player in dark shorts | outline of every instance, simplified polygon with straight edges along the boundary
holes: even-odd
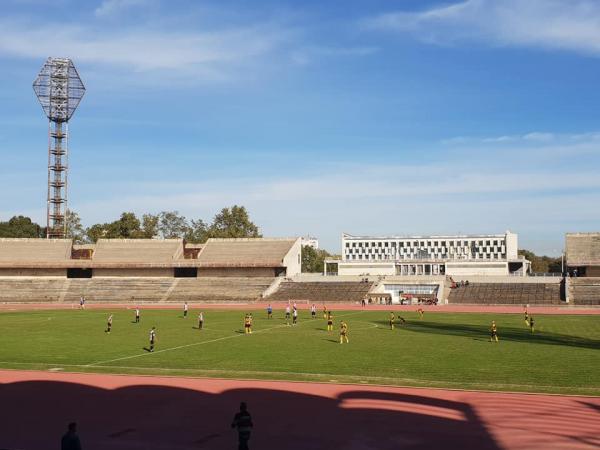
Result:
[[[113,319],[113,315],[111,313],[108,317],[107,322],[107,328],[105,331],[106,333],[110,333],[111,331]]]
[[[198,329],[201,330],[203,329],[203,323],[204,321],[203,312],[201,311],[198,316]]]
[[[290,317],[290,307],[289,303],[286,307],[285,312],[285,316],[286,324],[289,325]]]
[[[327,316],[327,331],[332,331],[333,329],[333,315],[331,311],[328,311]]]
[[[534,320],[533,316],[530,316],[529,319],[529,324],[530,330],[533,335],[534,332]]]
[[[530,326],[529,319],[528,311],[527,308],[525,308],[524,313],[524,318],[526,325],[526,326]]]
[[[294,308],[292,317],[293,319],[292,325],[293,323],[294,327],[297,323],[298,314],[298,310],[295,308]]]
[[[156,339],[156,334],[155,327],[152,327],[149,334],[149,351],[152,352],[154,351],[154,347]]]
[[[316,317],[316,306],[314,303],[311,307],[311,315],[312,319],[315,319]]]
[[[188,310],[188,303],[186,302],[185,301],[184,306],[183,317],[186,318],[187,318]]]
[[[140,311],[138,307],[136,307],[135,312],[135,323],[139,323],[140,321]]]
[[[249,314],[246,314],[244,320],[244,324],[245,334],[251,334],[252,332],[251,325],[252,327],[252,321]]]
[[[490,341],[493,342],[495,339],[495,342],[498,342],[497,327],[495,321],[492,321],[492,323],[490,329],[490,333],[491,333],[490,337]]]
[[[267,309],[267,317],[268,319],[272,319],[272,310],[273,312],[271,304],[268,304]]]
[[[395,326],[395,314],[392,312],[390,312],[389,322],[390,328],[390,330],[394,330]]]

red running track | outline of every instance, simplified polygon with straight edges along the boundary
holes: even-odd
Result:
[[[250,443],[250,449],[273,450],[343,449],[348,450],[448,449],[571,449],[598,449],[600,445],[600,397],[588,397],[479,392],[355,385],[107,375],[25,371],[0,371],[0,398],[2,402],[0,426],[0,448],[15,450],[59,448],[60,437],[69,421],[77,420],[84,450],[168,450],[201,449],[222,450],[236,448],[236,434],[228,427],[240,401],[247,401],[255,424]]]

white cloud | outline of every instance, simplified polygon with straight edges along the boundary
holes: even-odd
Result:
[[[600,2],[593,0],[467,0],[447,6],[440,6],[419,12],[389,12],[366,20],[364,26],[369,29],[412,33],[424,41],[445,45],[464,40],[478,40],[501,46],[514,46],[569,50],[596,56],[600,56]]]
[[[556,140],[565,139],[565,143],[535,141],[533,149],[522,146],[528,133],[498,149],[495,143],[466,144],[461,155],[452,151],[439,154],[437,159],[407,164],[389,163],[321,164],[311,175],[297,174],[241,178],[219,176],[198,182],[192,179],[179,181],[165,179],[159,184],[139,178],[113,188],[121,195],[105,192],[106,199],[99,198],[92,191],[71,195],[72,205],[88,221],[105,221],[125,210],[133,210],[139,213],[169,209],[179,210],[188,217],[210,219],[223,205],[242,204],[248,207],[255,221],[263,227],[264,234],[273,236],[317,234],[327,248],[334,249],[339,245],[339,234],[344,231],[360,234],[403,234],[499,232],[509,229],[520,233],[522,246],[542,251],[561,247],[565,231],[575,229],[585,230],[600,220],[600,209],[590,206],[600,202],[600,178],[597,174],[600,163],[600,143],[595,133],[586,133],[586,139],[552,133]],[[587,154],[581,151],[582,145],[587,145]]]
[[[72,57],[76,63],[110,66],[140,73],[157,72],[170,76],[193,77],[198,81],[207,80],[211,81],[230,79],[243,68],[251,66],[277,51],[290,36],[289,32],[280,28],[267,26],[242,27],[217,31],[167,31],[144,28],[109,32],[81,26],[65,25],[58,27],[53,25],[31,26],[13,21],[0,21],[0,54],[26,58],[38,58],[41,62],[49,55]]]
[[[515,143],[546,144],[573,144],[580,143],[597,144],[600,140],[600,132],[592,132],[575,134],[571,133],[555,133],[535,131],[523,134],[507,135],[481,137],[469,136],[460,136],[444,139],[440,143],[447,145],[458,145],[478,143],[491,144],[509,144],[514,145]]]
[[[95,11],[95,15],[98,17],[104,17],[111,16],[128,8],[136,6],[142,6],[148,3],[148,0],[104,0],[100,5]]]

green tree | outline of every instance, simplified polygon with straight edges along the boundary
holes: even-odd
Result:
[[[96,241],[101,238],[114,239],[124,238],[122,239],[132,239],[144,237],[144,233],[141,227],[140,221],[133,212],[124,212],[117,221],[109,223],[93,225],[87,229],[86,233],[88,237],[92,242],[98,242]]]
[[[159,219],[159,215],[148,214],[144,214],[142,217],[141,235],[140,237],[144,238],[149,239],[153,238],[157,236],[159,231],[158,229]]]
[[[551,273],[549,272],[560,273],[561,271],[561,257],[539,256],[528,250],[522,249],[518,251],[518,255],[522,256],[531,262],[531,271],[535,273]]]
[[[46,237],[46,229],[33,221],[28,217],[24,216],[15,216],[5,222],[0,222],[0,237],[15,238],[42,238]]]
[[[187,220],[184,216],[180,215],[178,211],[164,211],[159,214],[159,221],[158,230],[163,238],[167,239],[184,238],[190,231],[190,227],[188,224]]]
[[[315,249],[309,246],[304,246],[302,249],[301,268],[302,272],[309,273],[323,273],[324,265],[324,260],[332,256],[328,252],[322,249]]]
[[[80,244],[86,241],[86,232],[84,228],[81,223],[80,217],[77,213],[67,209],[65,217],[66,223],[66,237],[73,240],[74,243]]]
[[[200,219],[196,220],[191,220],[190,227],[189,225],[188,231],[185,237],[186,241],[193,243],[204,243],[208,238],[208,227],[204,221]]]
[[[262,237],[258,228],[250,219],[246,207],[235,205],[230,208],[224,208],[215,216],[213,221],[208,230],[207,237],[220,238],[253,238]]]

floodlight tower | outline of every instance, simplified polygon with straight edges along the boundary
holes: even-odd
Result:
[[[66,234],[66,222],[65,217],[67,205],[68,135],[68,122],[75,111],[85,92],[85,88],[73,63],[70,59],[49,57],[46,61],[33,84],[34,91],[49,121],[48,142],[48,180],[47,203],[47,238],[64,238]]]

